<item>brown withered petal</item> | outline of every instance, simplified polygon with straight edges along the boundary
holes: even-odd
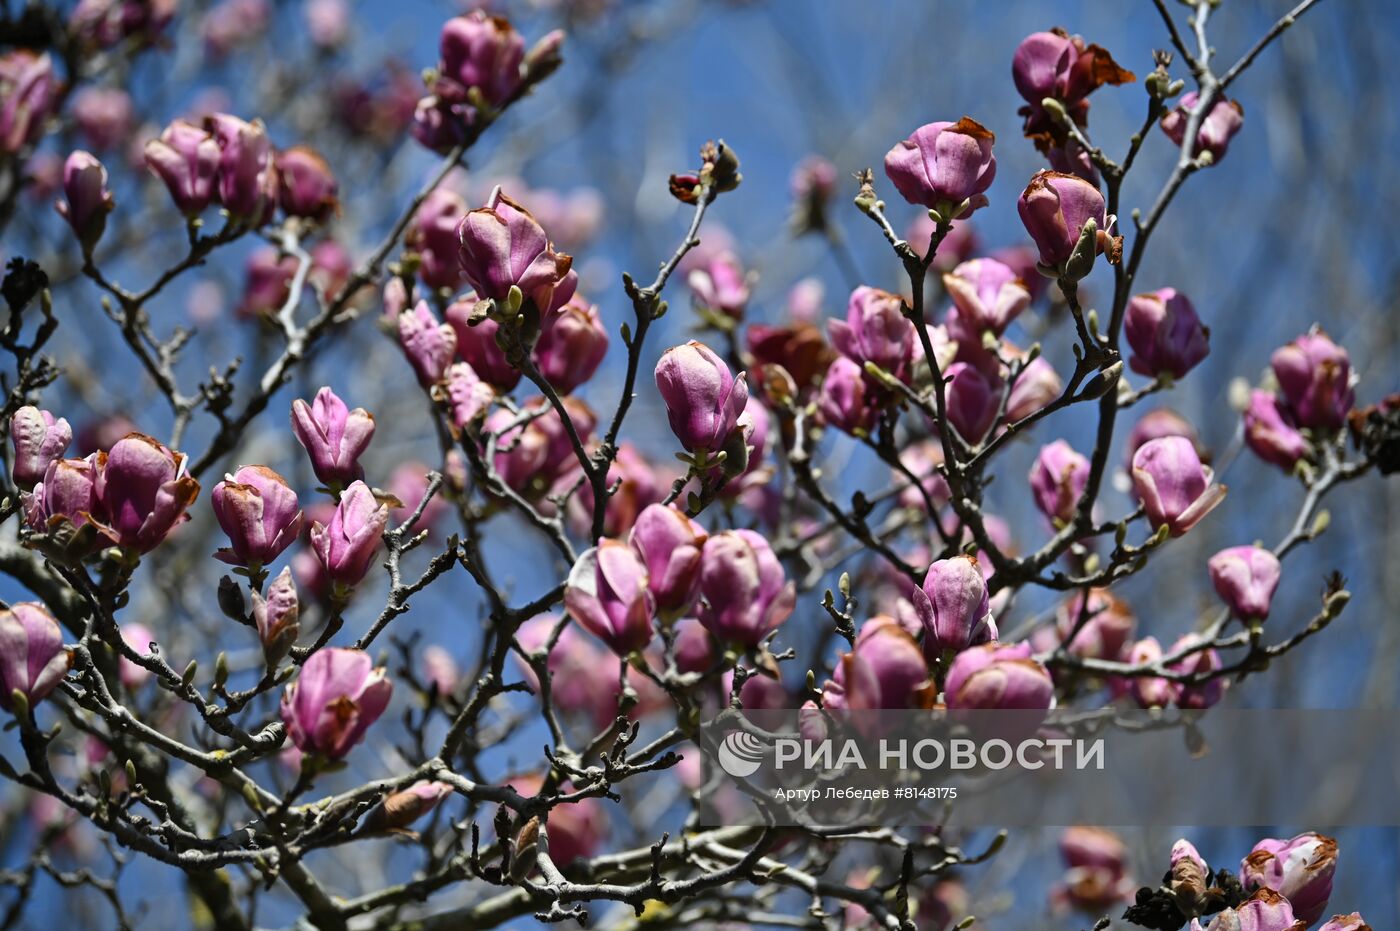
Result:
[[[963,116],[959,121],[945,131],[958,133],[979,139],[985,139],[995,142],[995,134],[980,123],[967,116]]]
[[[1087,66],[1090,90],[1105,85],[1118,85],[1135,82],[1136,78],[1134,73],[1118,65],[1107,50],[1095,43],[1084,48],[1080,62],[1089,61]]]

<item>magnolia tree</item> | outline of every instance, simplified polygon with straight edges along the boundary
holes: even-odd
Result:
[[[1304,493],[1290,531],[1272,544],[1240,540],[1200,565],[1220,604],[1175,642],[1137,635],[1133,610],[1113,589],[1211,517],[1226,496],[1190,423],[1164,407],[1139,417],[1143,398],[1170,390],[1210,354],[1210,330],[1185,291],[1138,278],[1160,222],[1193,174],[1237,170],[1227,153],[1246,116],[1234,83],[1312,5],[1305,0],[1232,60],[1207,35],[1213,0],[1187,8],[1157,0],[1164,50],[1129,71],[1104,48],[1059,28],[1027,35],[1010,63],[1026,136],[1049,166],[1024,179],[1014,206],[1033,248],[977,255],[969,229],[979,212],[1012,210],[988,199],[1001,143],[975,117],[934,113],[852,181],[818,158],[795,173],[796,231],[828,235],[837,211],[860,211],[904,274],[854,286],[844,315],[827,320],[800,287],[785,322],[746,323],[751,280],[736,252],[705,235],[714,202],[745,197],[738,155],[721,141],[673,157],[670,192],[689,212],[652,270],[585,297],[567,245],[594,235],[595,203],[507,185],[478,191],[459,172],[483,136],[512,137],[511,109],[526,96],[547,97],[567,39],[559,30],[527,40],[506,18],[472,11],[441,24],[439,61],[387,66],[370,81],[326,87],[330,117],[301,118],[272,87],[261,115],[202,98],[177,116],[133,76],[151,58],[179,53],[191,17],[202,57],[216,61],[266,28],[269,8],[240,0],[189,13],[161,0],[83,0],[71,11],[31,6],[6,18],[0,68],[0,223],[6,224],[3,521],[0,562],[15,598],[0,614],[0,702],[10,719],[0,773],[11,785],[7,866],[8,926],[37,917],[46,883],[96,896],[115,925],[129,928],[171,880],[189,892],[175,925],[243,929],[270,922],[320,928],[488,928],[519,921],[941,929],[982,924],[962,882],[1009,844],[1005,833],[975,847],[955,830],[708,825],[736,804],[735,786],[698,749],[700,720],[728,709],[1048,709],[1057,705],[1206,709],[1324,630],[1350,599],[1337,575],[1314,604],[1272,605],[1284,559],[1325,531],[1320,503],[1336,485],[1400,468],[1400,397],[1358,396],[1347,350],[1316,327],[1273,352],[1271,373],[1241,404],[1246,446]],[[1237,862],[1210,864],[1183,838],[1135,883],[1122,841],[1100,828],[1071,828],[1060,842],[1068,873],[1052,899],[1081,925],[1267,931],[1369,927],[1330,896],[1338,845],[1320,833],[1260,841]],[[195,291],[179,324],[161,299],[220,263],[244,283],[238,313],[257,334],[247,353],[198,332],[218,288]],[[1026,442],[1040,448],[1027,482],[1044,524],[1016,535],[984,505],[1001,453]],[[1141,99],[1142,127],[1126,141],[1090,137],[1090,98],[1107,85]],[[415,197],[388,205],[379,183],[400,146],[435,151],[442,161]],[[851,493],[825,458],[837,433],[889,467],[889,483]],[[1121,218],[1123,182],[1149,145],[1176,152],[1155,200]],[[333,61],[349,27],[340,0],[310,0],[304,27],[322,62]],[[663,403],[679,465],[642,453],[633,408],[639,397]],[[698,338],[668,348],[647,337],[679,287],[688,289]],[[429,463],[373,445],[389,415],[437,438]],[[1056,417],[1073,408],[1096,418],[1092,447],[1056,439]],[[45,251],[32,214],[53,198],[69,236]],[[407,632],[416,603],[482,602]],[[93,372],[60,351],[74,329],[102,346]],[[1059,601],[1049,616],[1017,611],[1017,598],[1039,588]],[[387,212],[377,245],[355,252],[343,240]],[[304,377],[315,358],[337,360],[339,391]],[[474,626],[473,656],[443,648],[448,627]],[[365,341],[396,347],[402,392]],[[1062,328],[1073,357],[1041,354],[1050,327]],[[534,586],[500,556],[528,553]],[[588,385],[605,361],[620,373],[616,386]],[[908,233],[890,216],[906,201],[919,216]],[[1121,467],[1129,504],[1104,495]]]

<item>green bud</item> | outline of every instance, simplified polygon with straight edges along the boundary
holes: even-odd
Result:
[[[524,302],[524,295],[518,285],[512,285],[509,291],[504,305],[501,309],[504,316],[512,317],[518,314]]]
[[[1104,397],[1117,385],[1123,370],[1123,364],[1121,360],[1096,373],[1085,385],[1081,391],[1081,397],[1088,399],[1096,399]]]
[[[1097,223],[1091,217],[1084,225],[1069,259],[1067,260],[1063,277],[1070,281],[1078,281],[1088,276],[1092,271],[1097,253]]]
[[[733,190],[742,182],[742,175],[739,170],[740,162],[736,152],[721,139],[714,145],[713,154],[706,153],[711,179],[715,192],[725,192]]]
[[[261,800],[252,785],[247,783],[243,784],[241,793],[244,799],[254,811],[262,811],[262,807]]]
[[[1062,102],[1055,98],[1047,97],[1042,99],[1041,106],[1051,118],[1054,121],[1058,124],[1065,125],[1069,120],[1069,116],[1067,111]]]

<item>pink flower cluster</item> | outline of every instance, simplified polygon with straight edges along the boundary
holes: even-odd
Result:
[[[201,127],[181,119],[170,123],[158,138],[145,143],[146,165],[166,186],[176,207],[189,218],[199,217],[212,203],[222,206],[234,222],[256,227],[270,222],[279,207],[286,216],[321,222],[338,211],[338,185],[326,161],[306,145],[276,151],[261,120],[247,121],[229,114],[219,113],[209,117]]]

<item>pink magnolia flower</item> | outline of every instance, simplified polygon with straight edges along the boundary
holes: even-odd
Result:
[[[263,224],[269,219],[277,197],[278,181],[271,143],[260,119],[249,122],[225,113],[217,113],[207,119],[207,125],[220,150],[217,186],[219,200],[233,219],[254,226]]]
[[[1172,682],[1173,700],[1178,707],[1189,710],[1200,710],[1212,707],[1222,698],[1228,684],[1224,678],[1217,676],[1199,684]],[[1217,651],[1212,647],[1192,653],[1169,667],[1173,672],[1194,675],[1206,675],[1220,670],[1223,664]],[[1199,646],[1203,641],[1198,634],[1192,633],[1179,638],[1168,653],[1173,654]]]
[[[897,378],[906,379],[917,338],[913,324],[904,315],[900,296],[866,286],[860,286],[853,291],[848,302],[846,320],[828,320],[828,331],[833,347],[845,357],[862,366],[868,361]]]
[[[770,415],[758,397],[751,395],[737,424],[743,433],[747,447],[747,464],[741,477],[766,480],[767,472],[764,466],[764,458],[768,448],[769,433],[772,426]]]
[[[700,592],[704,600],[698,619],[719,640],[754,647],[791,615],[795,606],[795,584],[786,578],[782,565],[763,536],[751,530],[741,529],[711,535],[703,545],[700,572]]]
[[[943,375],[948,379],[945,396],[948,421],[969,444],[977,445],[985,438],[996,422],[1002,388],[999,380],[990,378],[979,368],[965,362],[957,362],[943,370]]]
[[[935,697],[923,651],[915,639],[892,618],[879,614],[862,624],[851,652],[843,653],[833,672],[833,679],[823,686],[823,707],[832,710],[897,710],[929,707]]]
[[[549,810],[545,817],[550,856],[557,866],[566,868],[576,860],[594,856],[608,836],[608,811],[597,798],[585,798],[559,805]],[[512,786],[527,797],[541,790],[541,779],[537,776],[528,776],[512,780]],[[528,825],[521,837],[522,844],[532,842]],[[564,782],[559,789],[566,793],[571,791],[570,785]]]
[[[560,394],[569,394],[589,380],[601,364],[608,348],[608,335],[600,319],[597,307],[576,295],[556,313],[552,314],[543,322],[541,332],[533,351],[535,361],[540,372]]]
[[[609,468],[607,486],[616,489],[608,498],[605,509],[604,535],[618,537],[629,532],[644,508],[663,499],[663,488],[669,485],[671,478],[653,466],[631,443],[623,442]],[[591,527],[594,503],[590,493],[573,496],[570,502],[570,519],[579,534],[588,534]],[[570,488],[578,476],[571,471],[562,477]]]
[[[1137,887],[1128,875],[1127,865],[1128,853],[1126,846],[1115,833],[1101,828],[1085,827],[1070,827],[1061,835],[1059,850],[1066,869],[1062,884],[1052,893],[1055,900],[1091,913],[1102,912],[1130,899]]]
[[[451,97],[430,94],[418,100],[412,112],[410,130],[413,138],[429,150],[446,155],[456,146],[466,141],[466,131],[476,115],[469,104],[452,98],[460,96],[453,82],[439,80],[435,85],[435,89],[451,93]]]
[[[606,651],[593,639],[584,634],[577,625],[570,623],[563,628],[546,661],[554,707],[563,714],[584,716],[600,728],[615,720],[618,714],[620,659],[616,654]],[[543,652],[559,619],[557,615],[545,614],[533,618],[522,625],[515,637],[525,654]],[[532,688],[538,689],[540,684],[534,669],[522,658],[519,663],[522,674]]]
[[[49,411],[26,405],[16,411],[10,421],[10,439],[14,452],[10,475],[16,484],[25,490],[31,488],[43,478],[50,464],[60,458],[72,441],[71,427],[66,419],[55,418]]]
[[[1063,392],[1063,382],[1051,364],[1042,357],[1037,357],[1027,365],[1013,383],[1006,406],[1006,422],[1013,423],[1031,415],[1055,400]]]
[[[1259,841],[1240,864],[1239,880],[1246,891],[1258,888],[1271,890],[1286,898],[1297,919],[1307,927],[1315,923],[1324,915],[1331,893],[1338,851],[1336,840],[1314,833],[1304,833],[1287,840],[1270,838]]]
[[[281,702],[281,715],[293,742],[303,753],[333,761],[341,759],[362,740],[367,730],[387,708],[394,687],[383,668],[375,668],[369,655],[362,651],[343,648],[325,648],[307,659],[297,679],[284,692]]]
[[[677,668],[680,672],[698,673],[708,671],[714,663],[716,655],[714,640],[704,626],[696,618],[683,618],[676,623],[674,656]]]
[[[719,452],[729,440],[748,402],[748,390],[745,372],[735,377],[723,360],[706,346],[693,340],[665,351],[657,365],[655,372],[656,384],[666,406],[671,429],[684,448],[692,452]]]
[[[556,410],[541,396],[526,400],[519,414],[499,407],[488,416],[483,428],[483,435],[496,434],[496,450],[493,460],[494,469],[507,486],[533,500],[555,488],[560,478],[579,466],[566,429]],[[581,401],[573,397],[564,399],[564,407],[580,439],[587,444],[596,425],[596,415]],[[524,426],[518,425],[523,415],[532,415]]]
[[[215,554],[220,560],[235,565],[260,567],[270,563],[298,538],[303,518],[296,494],[281,475],[266,466],[250,465],[241,467],[215,486],[210,497],[218,523],[230,540],[230,547],[221,549]]]
[[[959,653],[950,665],[945,682],[944,699],[949,709],[1046,710],[1054,706],[1054,686],[1048,671],[1031,657],[1030,646],[1024,642],[1013,645],[1001,645],[993,642],[971,647]]]
[[[272,6],[269,0],[219,0],[208,9],[201,22],[200,27],[206,52],[214,58],[224,58],[240,46],[265,33],[272,17]]]
[[[419,275],[429,288],[454,290],[465,280],[458,254],[460,246],[456,231],[469,210],[465,200],[455,192],[439,187],[430,193],[420,205],[406,234],[406,243],[417,252],[421,260]]]
[[[419,301],[414,307],[399,314],[397,325],[400,346],[413,369],[420,384],[427,387],[442,381],[456,355],[458,342],[454,327],[448,323],[440,323],[426,301]]]
[[[1249,545],[1228,548],[1217,553],[1209,561],[1209,571],[1214,588],[1236,616],[1247,621],[1262,620],[1268,615],[1272,599],[1280,579],[1281,567],[1278,558],[1270,551],[1257,546]]]
[[[38,55],[26,49],[13,49],[0,56],[0,154],[13,155],[38,142],[58,101],[59,83],[52,70],[52,59],[47,53]]]
[[[1090,469],[1088,459],[1076,451],[1064,440],[1057,440],[1041,448],[1030,473],[1030,483],[1037,507],[1047,518],[1062,525],[1070,521],[1087,484]]]
[[[1179,379],[1197,365],[1209,352],[1209,329],[1203,326],[1190,300],[1171,287],[1137,295],[1129,300],[1124,320],[1124,335],[1133,351],[1128,362],[1133,371],[1148,377],[1164,375]]]
[[[1034,175],[1018,200],[1018,211],[1025,227],[1038,249],[1040,264],[1062,275],[1087,223],[1093,221],[1099,234],[1106,234],[1111,222],[1105,212],[1105,200],[1096,186],[1076,176],[1052,171],[1042,171]],[[1104,237],[1100,235],[1095,246],[1095,254],[1103,251]]]
[[[286,215],[322,221],[339,211],[337,182],[328,164],[320,154],[308,146],[297,145],[278,153],[276,157],[276,171],[279,183],[278,203]]]
[[[1175,684],[1165,678],[1144,676],[1127,679],[1128,692],[1141,708],[1165,708],[1173,702],[1176,693]],[[1138,641],[1129,650],[1126,661],[1136,666],[1154,663],[1162,657],[1163,652],[1159,642],[1150,636]]]
[[[467,362],[459,362],[450,366],[445,373],[447,397],[451,407],[454,425],[459,429],[476,420],[487,408],[496,395],[493,388],[481,379]]]
[[[1240,102],[1219,97],[1215,100],[1209,112],[1201,121],[1193,151],[1195,156],[1208,151],[1216,163],[1225,156],[1232,138],[1242,127],[1245,112]],[[1185,138],[1191,114],[1199,104],[1199,92],[1190,90],[1181,97],[1177,106],[1163,115],[1159,124],[1162,130],[1176,146],[1181,146]]]
[[[452,18],[444,24],[440,35],[441,75],[457,85],[463,95],[468,89],[476,89],[486,104],[498,106],[510,99],[520,85],[521,65],[525,55],[524,40],[507,19],[475,10],[468,14]]]
[[[1244,440],[1251,450],[1264,461],[1289,471],[1308,454],[1309,443],[1293,422],[1293,415],[1281,405],[1276,395],[1255,388],[1243,414]]]
[[[189,519],[187,509],[194,501],[200,489],[199,482],[185,472],[187,456],[172,451],[149,436],[134,432],[114,445],[108,453],[96,481],[95,490],[107,523],[98,525],[98,529],[115,544],[145,553],[159,545],[175,526]]]
[[[317,521],[312,523],[310,537],[312,547],[330,579],[341,586],[354,587],[362,581],[382,543],[382,535],[388,520],[388,507],[378,502],[373,493],[362,481],[354,481],[342,493],[335,511],[326,526]]]
[[[646,564],[649,587],[659,611],[684,612],[694,600],[698,587],[702,548],[708,537],[706,531],[675,508],[652,503],[641,511],[631,529],[628,542]]]
[[[999,249],[992,252],[990,256],[1006,265],[1014,271],[1031,293],[1032,301],[1038,300],[1045,292],[1049,285],[1049,281],[1038,269],[1038,251],[1032,246],[1023,244]]]
[[[72,99],[71,111],[78,129],[87,144],[99,151],[111,150],[128,140],[133,128],[133,107],[129,94],[121,88],[86,85],[75,92]]]
[[[981,335],[988,332],[999,337],[1014,319],[1030,304],[1032,295],[1017,273],[1003,263],[991,258],[980,258],[964,262],[942,277],[944,285],[954,303],[956,323],[950,317],[949,328],[958,340],[970,335],[980,344]]]
[[[364,476],[359,460],[374,435],[375,425],[373,416],[362,408],[351,409],[328,387],[321,387],[311,405],[300,399],[293,402],[291,418],[293,431],[298,441],[307,452],[317,478],[331,488],[341,488]]]
[[[239,314],[248,317],[278,314],[290,298],[291,288],[299,263],[295,256],[280,254],[275,247],[265,246],[254,250],[247,259],[243,296],[238,308]]]
[[[507,359],[505,352],[496,342],[500,324],[488,317],[471,323],[475,301],[456,301],[445,310],[445,318],[456,334],[458,356],[470,365],[479,377],[502,392],[509,392],[518,384],[522,376],[521,371]]]
[[[80,0],[71,13],[67,27],[83,45],[111,48],[127,38],[138,36],[144,41],[156,41],[175,15],[177,4],[172,0]]]
[[[1083,147],[1075,137],[1067,136],[1063,142],[1052,145],[1047,142],[1044,151],[1051,170],[1077,176],[1096,186],[1100,183],[1100,175],[1097,167],[1094,163],[1089,150]]]
[[[1132,428],[1126,441],[1126,458],[1130,467],[1134,455],[1146,442],[1163,437],[1174,436],[1186,437],[1194,445],[1198,445],[1198,438],[1194,427],[1184,418],[1172,410],[1165,408],[1158,408],[1142,416]]]
[[[35,484],[32,490],[24,496],[25,516],[27,525],[37,532],[47,532],[54,524],[67,521],[77,528],[98,516],[98,523],[102,520],[101,504],[97,497],[97,482],[107,455],[98,451],[85,458],[57,459],[48,464],[41,482]]]
[[[1297,919],[1288,899],[1267,889],[1262,889],[1239,907],[1218,912],[1208,925],[1203,926],[1198,918],[1192,920],[1189,931],[1305,931],[1307,923]]]
[[[458,226],[459,257],[464,274],[481,299],[506,300],[512,287],[518,287],[524,298],[532,302],[543,320],[573,297],[578,277],[571,272],[572,257],[554,250],[543,229],[530,212],[497,189],[484,207],[470,211]]]
[[[72,666],[73,654],[64,647],[62,629],[43,604],[36,602],[18,602],[0,612],[0,707],[12,711],[14,691],[23,694],[31,709],[53,691]]]
[[[969,555],[932,562],[921,586],[913,589],[911,595],[916,613],[925,631],[925,647],[933,657],[947,652],[956,652],[997,639],[998,631],[990,610],[989,596],[985,578],[977,560]]]
[[[646,565],[633,549],[620,541],[604,539],[579,557],[570,572],[565,591],[565,606],[573,617],[622,656],[645,647],[652,637],[652,619],[657,605],[648,587],[649,577]]]
[[[1167,526],[1173,537],[1181,536],[1191,529],[1224,499],[1226,488],[1213,482],[1213,472],[1202,464],[1193,445],[1186,437],[1172,436],[1159,438],[1146,443],[1134,454],[1132,473],[1134,486],[1153,528]]]
[[[726,250],[707,257],[705,263],[689,269],[686,281],[695,302],[701,306],[735,320],[742,320],[750,295],[748,276],[735,253]]]
[[[268,586],[265,596],[255,589],[252,593],[252,617],[269,666],[273,666],[288,653],[299,635],[299,598],[290,567],[284,567]]]
[[[162,133],[158,139],[146,142],[144,153],[146,164],[166,185],[177,208],[188,217],[198,216],[208,206],[212,198],[215,178],[221,159],[221,148],[209,132],[184,120],[174,120]]]
[[[1091,589],[1086,606],[1083,593],[1073,595],[1060,605],[1056,612],[1055,631],[1060,642],[1064,642],[1069,652],[1080,657],[1104,660],[1119,660],[1130,647],[1136,624],[1136,618],[1128,604],[1106,589]]]
[[[818,407],[826,423],[854,436],[867,435],[872,430],[883,398],[876,396],[876,391],[869,384],[860,365],[845,356],[840,356],[831,363],[822,382],[818,402]]]
[[[396,522],[406,520],[421,502],[429,487],[429,465],[419,461],[405,461],[395,467],[388,480],[387,491],[402,503],[402,507],[394,508]],[[428,501],[414,528],[414,532],[426,529],[432,531],[436,525],[453,508],[446,495],[451,483],[445,475],[443,485]]]
[[[333,239],[324,239],[312,248],[310,254],[312,261],[306,280],[327,302],[337,299],[349,283],[353,269],[354,259],[344,245]],[[348,298],[350,307],[360,307],[368,302],[370,291],[367,286],[362,286]]]
[[[1051,142],[1059,140],[1066,134],[1043,108],[1042,101],[1047,98],[1058,100],[1076,124],[1085,125],[1090,104],[1086,97],[1103,84],[1116,85],[1133,81],[1135,76],[1117,65],[1106,50],[1057,28],[1050,31],[1033,33],[1020,43],[1013,58],[1012,73],[1016,89],[1027,103],[1018,112],[1025,118],[1024,133],[1044,150]]]
[[[79,242],[85,255],[89,255],[105,231],[107,215],[116,203],[107,187],[108,173],[102,163],[88,152],[77,150],[70,154],[65,162],[63,180],[64,200],[55,205],[58,213],[67,220]]]
[[[607,205],[602,194],[593,187],[577,187],[565,192],[548,189],[538,189],[531,191],[528,198],[530,207],[541,224],[551,232],[557,242],[564,246],[581,247],[592,241],[600,231]]]
[[[1336,344],[1322,331],[1315,329],[1274,352],[1271,363],[1284,403],[1300,427],[1324,430],[1340,429],[1355,402],[1349,355],[1344,348]]]
[[[886,173],[901,195],[910,203],[938,210],[946,220],[967,218],[977,209],[987,204],[985,192],[995,178],[996,162],[992,152],[995,135],[968,116],[956,122],[936,122],[924,125],[886,154],[884,164]]]

